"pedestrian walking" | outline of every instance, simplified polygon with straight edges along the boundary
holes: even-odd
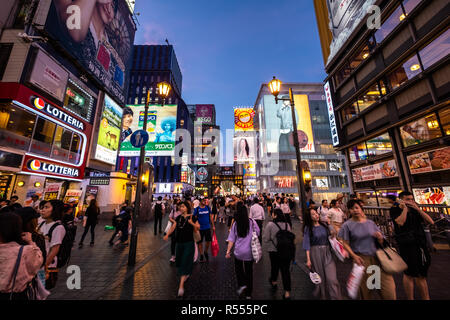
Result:
[[[40,248],[34,243],[30,232],[23,232],[22,226],[23,222],[20,216],[14,213],[9,212],[0,214],[0,259],[1,263],[0,274],[0,300],[30,300],[29,292],[31,287],[31,283],[36,276],[43,263],[43,257]]]
[[[45,264],[46,272],[46,289],[49,290],[55,287],[58,277],[58,255],[61,245],[66,234],[66,229],[61,223],[64,207],[64,203],[59,200],[51,200],[46,202],[41,211],[41,216],[44,221],[39,226],[39,230],[45,237],[45,241],[47,256]]]
[[[171,213],[169,215],[169,220],[172,224],[172,225],[176,223],[176,218],[182,214],[181,211],[179,211],[178,207],[180,203],[178,200],[175,200],[174,206]],[[171,258],[169,261],[173,264],[176,260],[176,232],[174,232],[170,235],[171,239]]]
[[[191,214],[191,208],[188,202],[182,202],[178,207],[181,214],[176,218],[174,223],[163,239],[167,241],[169,236],[175,231],[176,237],[176,256],[175,261],[177,269],[177,273],[180,278],[178,293],[178,297],[180,298],[184,296],[184,283],[192,273],[194,260],[195,249],[195,245],[193,233],[200,231],[200,225],[196,217]]]
[[[250,212],[249,217],[252,219],[256,221],[260,230],[260,234],[259,238],[261,244],[262,243],[263,225],[265,218],[265,214],[264,210],[260,204],[259,205],[259,200],[260,199],[256,198],[254,200],[254,204],[250,207],[249,214]]]
[[[380,283],[382,287],[380,291],[368,288],[367,283],[368,274],[364,271],[359,289],[361,299],[366,300],[373,298],[371,294],[378,293],[383,300],[396,300],[396,289],[394,280],[392,275],[384,272],[379,261],[376,257],[376,246],[375,241],[377,241],[382,245],[384,241],[384,237],[379,228],[372,220],[367,219],[362,208],[356,200],[350,200],[347,204],[348,210],[352,217],[343,224],[339,232],[338,236],[355,264],[362,266],[366,269],[370,266],[378,266],[381,271]]]
[[[325,199],[326,200],[322,200],[322,202],[321,206],[317,209],[317,213],[318,213],[320,218],[320,222],[321,222],[328,225],[330,224],[330,221],[328,217],[329,215],[329,205],[327,200]]]
[[[292,239],[292,245],[294,245],[294,250],[292,255],[285,256],[285,248],[283,248],[283,252],[278,252],[279,245],[278,240],[281,236],[280,231],[287,231],[292,232],[292,228],[286,220],[285,214],[279,209],[275,209],[272,215],[273,221],[268,222],[263,233],[263,244],[267,251],[268,251],[271,263],[271,274],[269,281],[274,291],[276,289],[278,276],[279,272],[281,272],[282,281],[284,290],[283,299],[290,299],[291,285],[290,266],[295,254],[295,246]]]
[[[165,210],[165,207],[161,196],[159,196],[157,201],[153,204],[154,220],[154,233],[155,237],[157,235],[158,225],[159,223],[159,232],[161,235],[162,231],[162,220],[163,214]]]
[[[211,214],[211,208],[206,205],[206,199],[202,196],[200,200],[200,205],[196,208],[194,210],[193,216],[197,218],[200,225],[200,231],[201,239],[198,243],[197,241],[199,252],[200,257],[199,261],[202,262],[208,261],[209,259],[208,251],[211,244],[212,238],[211,229],[215,232],[215,226],[214,221]],[[205,241],[205,247],[203,247],[203,241]]]
[[[83,242],[90,228],[91,234],[91,238],[90,247],[94,246],[95,238],[95,228],[98,223],[98,217],[100,214],[100,210],[98,206],[97,205],[96,199],[92,199],[89,206],[86,210],[85,217],[83,222],[84,226],[84,232],[80,240],[79,247],[81,249],[83,245]]]
[[[318,213],[313,209],[307,209],[306,212],[303,230],[303,248],[306,252],[306,264],[309,269],[318,274],[322,280],[320,284],[316,285],[314,295],[319,297],[324,300],[329,296],[331,300],[342,300],[340,286],[337,277],[335,260],[333,256],[328,238],[331,234],[328,225],[321,221]]]
[[[328,213],[328,217],[331,224],[335,230],[338,235],[340,230],[340,229],[346,218],[345,214],[342,209],[338,206],[337,200],[332,200],[330,204],[331,205],[331,209],[329,209]]]
[[[431,256],[427,244],[425,233],[423,227],[423,223],[434,225],[433,219],[426,213],[418,207],[411,192],[405,191],[399,194],[399,200],[395,202],[390,210],[390,216],[394,224],[394,232],[396,241],[399,247],[399,253],[409,268],[403,272],[403,284],[408,300],[414,300],[414,285],[415,283],[423,300],[428,300],[430,299],[427,281],[428,270],[431,263]]]
[[[223,198],[221,198],[218,205],[219,211],[219,223],[225,223],[226,215],[226,211],[225,202]]]
[[[253,279],[253,259],[251,243],[253,231],[259,236],[260,232],[259,228],[256,222],[248,217],[247,208],[243,205],[238,205],[235,217],[235,223],[233,224],[228,237],[228,246],[226,254],[227,259],[231,258],[231,250],[234,245],[235,269],[238,284],[238,288],[237,292],[240,297],[245,295],[246,299],[252,299]]]
[[[214,197],[211,203],[212,203],[212,218],[214,222],[215,224],[217,220],[218,210],[218,202],[216,197]]]

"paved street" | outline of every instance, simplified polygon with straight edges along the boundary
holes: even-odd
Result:
[[[176,298],[178,281],[175,267],[169,263],[170,255],[170,242],[164,242],[161,236],[153,236],[153,223],[141,224],[140,228],[138,250],[136,266],[132,268],[127,266],[128,248],[114,249],[107,243],[113,231],[104,231],[104,226],[110,221],[103,221],[97,226],[95,247],[89,247],[90,235],[88,234],[83,248],[74,247],[70,264],[81,266],[81,290],[68,290],[66,284],[67,274],[62,269],[57,286],[49,298],[51,300],[119,300],[171,300]],[[210,257],[210,263],[196,263],[191,277],[186,284],[185,299],[192,300],[236,300],[237,281],[235,277],[233,260],[225,259],[227,228],[225,224],[218,224],[217,231],[221,253],[215,258]],[[316,298],[311,294],[314,288],[304,267],[305,255],[301,247],[301,225],[299,221],[294,220],[294,231],[297,236],[297,264],[292,266],[292,300],[311,300]],[[450,262],[450,250],[438,250],[432,257],[433,261],[429,274],[430,295],[432,299],[448,299],[447,289],[450,285],[447,266]],[[253,299],[258,300],[280,300],[283,292],[280,278],[277,292],[272,292],[268,281],[270,270],[270,260],[265,252],[260,263],[254,265],[254,282]],[[344,285],[351,268],[351,263],[338,263],[338,277],[345,293]],[[400,277],[396,276],[398,299],[405,299]],[[82,226],[77,233],[77,241],[82,235]],[[165,217],[163,227],[167,223]]]

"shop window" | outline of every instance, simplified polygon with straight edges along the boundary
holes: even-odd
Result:
[[[380,86],[376,83],[370,87],[366,93],[358,98],[359,113],[360,112],[361,112],[369,107],[380,99],[382,95],[386,93],[386,90],[383,83],[381,90],[380,91]]]
[[[11,104],[0,104],[0,146],[9,147],[13,146],[15,149],[28,150],[36,120],[36,115],[33,114]]]
[[[310,164],[310,169],[313,170],[327,171],[327,168],[326,161],[311,161]]]
[[[405,11],[406,15],[410,14],[412,11],[422,0],[404,0],[403,3],[403,4]]]
[[[91,123],[91,117],[93,109],[93,97],[90,95],[73,81],[69,80],[68,83],[64,100],[64,107],[85,120]]]
[[[345,107],[342,114],[345,120],[348,120],[354,117],[358,114],[358,107],[356,101],[351,105],[346,107]]]
[[[352,71],[348,62],[344,62],[346,63],[337,71],[335,78],[336,87],[340,85],[343,81],[349,77]]]
[[[440,121],[445,135],[450,135],[450,107],[440,111],[439,114]]]
[[[352,163],[368,159],[368,156],[366,147],[365,142],[364,142],[350,148],[349,150],[350,158],[350,162]]]
[[[445,32],[433,41],[427,46],[421,50],[419,52],[422,62],[424,69],[428,68],[445,57],[450,53],[450,29],[448,29]]]
[[[377,42],[377,43],[381,43],[395,28],[400,22],[404,20],[405,16],[405,15],[401,6],[399,6],[385,21],[381,26],[381,28],[376,31],[375,34],[375,38]]]
[[[417,75],[422,71],[420,65],[417,55],[410,58],[392,73],[388,77],[390,84],[392,89],[395,89],[399,87],[407,81],[411,79]]]
[[[72,131],[63,128],[59,126],[57,126],[54,139],[52,153],[51,157],[54,159],[64,161],[68,161],[69,157],[70,147],[71,149],[72,135]]]
[[[56,124],[39,117],[36,126],[31,145],[30,151],[37,154],[45,156],[50,156],[52,148],[52,144],[54,135],[55,134]]]
[[[441,137],[441,132],[440,127],[435,114],[431,114],[429,115],[407,124],[401,127],[400,131],[404,147],[407,147],[425,142],[436,138]]]
[[[392,146],[389,135],[388,133],[382,135],[375,138],[371,139],[366,142],[368,154],[369,157],[372,157],[387,153],[392,152]]]
[[[370,56],[369,48],[366,44],[361,50],[356,53],[354,57],[350,59],[350,69],[353,70],[357,68],[360,64]]]

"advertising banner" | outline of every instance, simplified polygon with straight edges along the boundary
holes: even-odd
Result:
[[[333,143],[333,147],[339,145],[339,138],[337,130],[336,120],[334,111],[334,107],[331,95],[331,92],[329,82],[327,82],[324,87],[324,90],[326,98],[328,114],[329,121],[330,125],[331,135]]]
[[[256,162],[256,158],[255,137],[236,137],[233,139],[234,151],[234,161],[237,162]]]
[[[404,147],[407,147],[425,142],[430,140],[441,135],[439,126],[435,116],[429,116],[431,117],[418,119],[417,121],[412,122],[400,127],[400,132]]]
[[[285,188],[294,188],[297,181],[297,178],[294,176],[275,176],[274,179],[275,184],[275,188],[280,188],[278,189]]]
[[[87,186],[86,189],[86,191],[83,203],[83,209],[85,209],[90,205],[90,201],[97,198],[99,187],[97,186]]]
[[[329,188],[328,179],[327,177],[317,177],[319,178],[314,178],[315,182],[315,184],[316,188],[321,189],[327,189]]]
[[[418,189],[413,189],[414,198],[417,203],[422,204],[429,204],[446,205],[450,204],[448,196],[449,187],[428,187],[430,188]]]
[[[51,200],[55,200],[59,199],[59,196],[61,188],[63,183],[50,183],[52,184],[47,184],[44,190],[44,200],[48,200],[47,201]]]
[[[293,124],[291,107],[289,101],[281,101],[276,104],[273,95],[264,95],[264,113],[266,133],[267,152],[272,153],[294,153],[295,151],[293,136]],[[300,148],[301,152],[310,153],[314,153],[315,151],[309,103],[307,95],[294,95],[295,111]],[[287,95],[279,98],[290,98]]]
[[[430,151],[422,153],[415,154],[407,157],[408,163],[410,170],[411,174],[417,174],[427,172],[446,170],[450,170],[450,147],[446,147],[439,149]]]
[[[76,18],[77,11],[72,1],[53,0],[44,29],[65,48],[67,52],[71,55],[114,96],[119,101],[125,104],[125,72],[130,60],[136,28],[128,6],[125,0],[93,1],[84,1],[78,4],[78,13],[89,19]]]
[[[205,124],[211,124],[213,123],[215,119],[213,119],[215,105],[196,105],[196,121],[201,122]]]
[[[383,162],[368,166],[352,169],[352,174],[354,182],[358,182],[376,180],[389,178],[398,177],[398,171],[396,165],[395,160],[391,160],[389,161]]]
[[[174,156],[176,133],[177,105],[150,105],[149,108],[147,120],[147,131],[150,137],[148,142],[145,148],[146,152],[146,156]],[[127,106],[132,112],[132,119],[122,129],[122,131],[127,131],[130,133],[121,144],[120,156],[131,157],[140,155],[140,149],[132,146],[130,140],[132,132],[143,129],[145,109],[145,105],[129,105]]]
[[[114,165],[116,164],[118,147],[119,149],[120,131],[123,111],[121,107],[110,98],[109,96],[105,95],[104,106],[100,123],[99,132],[95,157],[98,160]]]
[[[235,108],[234,110],[235,126],[235,131],[253,131],[254,129],[254,119],[255,113],[253,109],[254,108]]]
[[[61,101],[63,100],[67,83],[69,76],[68,72],[63,69],[62,67],[46,54],[42,50],[38,50],[35,60],[34,65],[29,77],[29,82],[33,85],[45,91],[55,98]]]

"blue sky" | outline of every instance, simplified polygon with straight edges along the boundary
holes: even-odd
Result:
[[[312,0],[137,0],[135,11],[141,13],[138,17],[139,24],[135,40],[135,44],[165,44],[166,37],[174,47],[183,76],[183,87],[182,96],[187,104],[215,104],[218,124],[223,129],[234,129],[233,106],[252,106],[255,102],[261,84],[271,80],[274,75],[284,82],[322,82],[325,76],[322,56]]]

